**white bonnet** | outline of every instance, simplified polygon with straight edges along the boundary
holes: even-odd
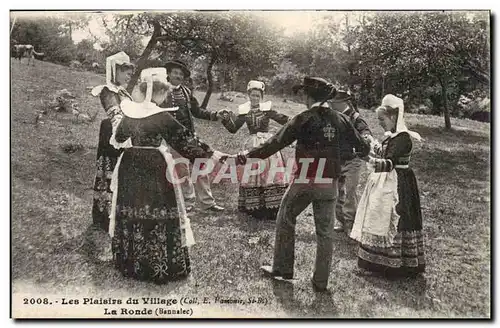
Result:
[[[263,93],[265,89],[265,85],[263,82],[254,80],[250,80],[247,86],[247,91],[249,91],[252,89],[256,89],[262,91]]]

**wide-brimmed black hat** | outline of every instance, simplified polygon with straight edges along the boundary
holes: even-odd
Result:
[[[166,69],[168,74],[173,68],[179,68],[183,71],[184,75],[185,79],[186,78],[190,77],[190,71],[185,63],[179,60],[174,60],[167,62],[164,66]]]
[[[336,90],[332,84],[326,80],[322,78],[318,77],[304,77],[302,84],[293,86],[292,90],[295,95],[299,90],[303,90],[307,94],[316,97],[316,98],[321,97],[334,97],[336,93]]]
[[[336,100],[341,100],[343,101],[352,100],[354,99],[354,95],[351,92],[351,91],[343,89],[337,89],[336,92]]]

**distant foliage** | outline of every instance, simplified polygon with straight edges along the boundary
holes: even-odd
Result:
[[[76,47],[70,38],[64,26],[64,19],[53,17],[44,17],[35,19],[17,19],[11,37],[21,44],[32,44],[37,52],[42,52],[46,55],[44,60],[62,64],[67,64],[75,58],[75,51]]]
[[[270,79],[270,87],[268,92],[281,95],[286,95],[290,94],[293,85],[300,83],[302,78],[304,74],[301,73],[295,64],[292,64],[290,60],[284,59],[277,67],[277,71],[275,75]]]
[[[306,75],[323,77],[354,92],[360,107],[371,108],[378,105],[385,94],[392,93],[404,98],[407,111],[424,114],[444,115],[445,127],[451,127],[450,117],[477,117],[476,112],[488,112],[484,98],[490,98],[490,20],[487,12],[428,12],[347,12],[338,16],[327,16],[309,31],[288,35],[265,19],[247,12],[181,12],[126,14],[115,15],[110,19],[102,19],[101,23],[106,31],[107,41],[93,37],[74,45],[71,31],[88,23],[88,16],[74,15],[18,20],[11,36],[18,43],[32,43],[38,52],[45,52],[46,60],[67,65],[76,60],[82,64],[82,68],[104,73],[106,56],[124,50],[137,65],[137,69],[128,88],[133,88],[143,68],[163,65],[167,60],[180,59],[190,65],[194,89],[207,91],[201,106],[206,106],[213,91],[236,91],[245,93],[248,80],[259,79],[267,84],[267,93],[289,95],[292,86]],[[459,100],[462,96],[472,99],[469,105],[460,104]],[[98,40],[102,48],[97,51],[94,46]],[[143,44],[144,38],[150,39],[147,46]],[[95,61],[99,68],[92,66]],[[481,92],[481,96],[471,94]]]

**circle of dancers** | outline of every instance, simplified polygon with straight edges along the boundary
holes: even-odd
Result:
[[[211,190],[211,175],[215,166],[222,172],[229,167],[239,185],[238,210],[258,219],[276,220],[275,245],[273,259],[260,268],[264,275],[282,280],[294,279],[295,228],[297,217],[312,203],[317,243],[315,263],[311,281],[314,292],[326,291],[332,262],[334,233],[344,233],[357,243],[358,273],[388,277],[415,277],[425,272],[424,241],[419,193],[415,176],[410,164],[413,140],[423,141],[419,134],[406,128],[403,100],[391,94],[385,96],[376,111],[380,126],[384,131],[384,139],[380,142],[373,137],[370,129],[358,111],[352,95],[336,88],[328,81],[319,77],[306,77],[291,90],[307,106],[300,114],[290,117],[274,110],[271,101],[265,101],[265,83],[251,80],[247,85],[248,101],[237,108],[236,112],[225,109],[215,111],[202,108],[185,82],[192,75],[187,65],[179,60],[168,61],[164,66],[144,69],[132,95],[125,89],[135,69],[126,53],[121,52],[106,58],[106,83],[93,89],[91,93],[99,99],[108,117],[101,122],[97,158],[97,172],[94,185],[93,224],[111,235],[110,255],[116,267],[124,276],[162,284],[187,277],[191,271],[189,248],[196,244],[188,215],[196,207],[206,212],[222,213],[225,209],[216,202]],[[237,154],[227,154],[214,149],[196,135],[193,117],[221,123],[228,132],[235,133],[246,123],[249,133]],[[367,165],[371,170],[362,196],[358,199],[356,192],[362,170]],[[286,163],[281,151],[287,147],[295,147],[295,158]],[[281,125],[279,131],[271,131],[271,120]]]

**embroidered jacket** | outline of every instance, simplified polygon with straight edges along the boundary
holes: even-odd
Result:
[[[120,108],[120,104],[122,100],[127,98],[132,100],[132,98],[126,90],[118,87],[110,89],[112,87],[104,86],[101,91],[99,95],[101,104],[110,120],[112,125],[113,131],[115,131],[118,125],[123,117],[123,113]]]
[[[358,111],[352,106],[348,106],[342,113],[347,116],[348,116],[355,128],[360,134],[363,137],[371,136],[372,134],[366,122],[360,115]],[[341,156],[343,160],[348,161],[354,159],[356,156],[352,149],[353,148],[349,148],[348,144],[344,144],[341,148]]]
[[[164,103],[159,106],[163,108],[176,107],[180,108],[172,114],[179,122],[191,131],[194,132],[194,126],[192,117],[213,121],[217,121],[217,112],[213,111],[210,111],[200,107],[198,101],[192,94],[191,90],[180,84],[179,87],[172,90],[172,91],[164,102]]]
[[[163,139],[170,146],[183,156],[192,162],[197,158],[210,158],[213,154],[213,150],[190,131],[167,112],[162,112],[143,118],[136,119],[124,116],[116,132],[116,138],[118,142],[122,142],[130,137],[132,141],[132,146],[147,147],[159,147]]]
[[[375,146],[374,149],[375,154],[383,158],[375,159],[374,158],[373,163],[375,167],[375,172],[389,172],[395,169],[404,169],[408,168],[412,150],[412,141],[410,135],[405,132],[401,132],[394,137],[385,139],[381,144]]]
[[[247,154],[247,158],[266,158],[285,147],[296,141],[296,162],[298,170],[295,173],[298,177],[302,171],[302,166],[309,162],[307,173],[307,178],[313,178],[319,175],[324,178],[335,178],[339,176],[341,163],[340,152],[340,148],[346,143],[351,149],[354,148],[362,157],[368,155],[370,148],[369,143],[361,137],[352,124],[347,116],[332,109],[327,104],[323,104],[320,109],[318,102],[308,110],[296,116],[284,126],[272,137],[263,144],[258,147],[253,149]],[[320,159],[325,159],[324,168],[318,172],[318,166],[320,163]],[[302,162],[301,159],[309,159]]]
[[[271,102],[261,103],[259,108],[252,109],[250,106],[250,102],[240,105],[238,109],[238,115],[236,116],[231,112],[229,118],[222,120],[222,123],[230,133],[235,133],[246,123],[251,135],[260,132],[269,132],[269,127],[271,119],[282,125],[286,124],[289,120],[288,116],[271,109]]]

